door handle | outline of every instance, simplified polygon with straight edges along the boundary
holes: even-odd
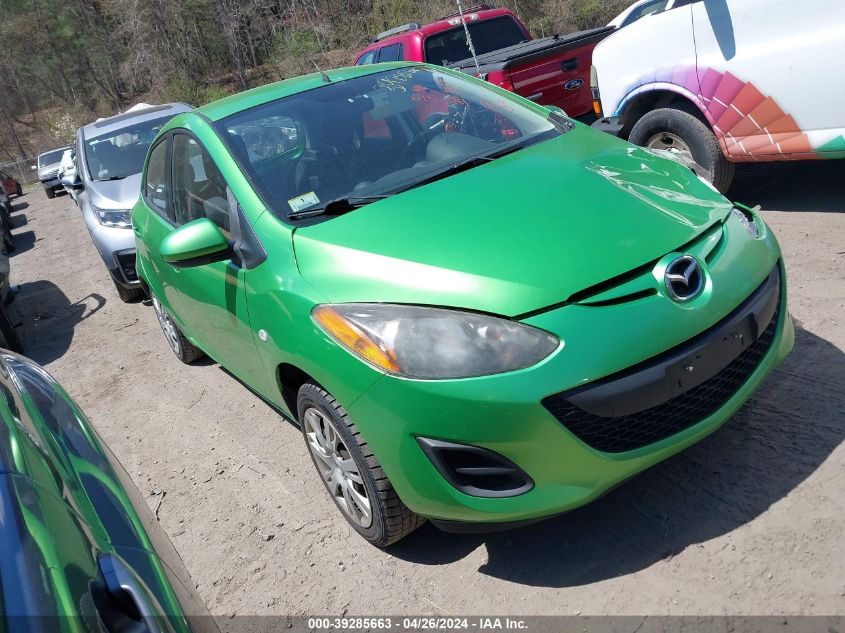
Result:
[[[579,68],[579,63],[578,58],[571,58],[561,62],[561,69],[565,72],[576,70]]]
[[[100,554],[98,563],[105,585],[105,595],[99,603],[95,600],[103,622],[108,630],[120,630],[120,614],[143,623],[143,630],[147,633],[172,633],[172,629],[164,615],[163,610],[149,588],[131,567],[118,554]]]

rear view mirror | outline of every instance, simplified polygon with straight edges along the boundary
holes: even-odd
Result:
[[[65,187],[78,190],[84,188],[84,186],[80,179],[78,175],[67,176],[63,175],[60,179],[60,183]]]
[[[231,249],[227,240],[218,227],[209,218],[200,218],[177,228],[162,241],[160,249],[160,256],[168,263],[176,267],[186,267],[202,265],[229,258],[231,254]]]

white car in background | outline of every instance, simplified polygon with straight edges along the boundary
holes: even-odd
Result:
[[[61,191],[63,187],[59,179],[59,165],[64,152],[70,146],[66,146],[50,150],[39,155],[35,164],[30,168],[36,171],[38,178],[44,189],[47,198],[53,199],[57,191]]]
[[[76,180],[77,169],[75,159],[75,150],[71,148],[65,150],[60,161],[58,177],[60,182],[69,180],[72,181]],[[63,185],[64,189],[73,199],[76,203],[78,194],[74,188],[69,186]]]
[[[724,193],[732,181],[735,162],[845,157],[845,87],[840,66],[845,56],[845,0],[805,0],[798,5],[792,0],[674,0],[661,10],[629,23],[598,44],[594,52],[591,78],[595,110],[600,119],[592,125],[639,145],[676,152],[702,166],[717,189]]]

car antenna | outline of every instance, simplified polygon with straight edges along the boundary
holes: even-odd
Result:
[[[479,78],[480,78],[481,74],[480,68],[476,53],[466,21],[464,19],[464,14],[460,0],[456,0],[457,5],[460,18],[464,28],[467,44],[468,47],[472,55],[473,59]]]
[[[328,83],[332,83],[331,78],[321,69],[313,58],[309,56],[309,58],[312,63],[320,74],[323,82]]]

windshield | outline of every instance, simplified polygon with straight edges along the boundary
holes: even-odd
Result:
[[[53,151],[43,154],[38,157],[38,163],[40,168],[59,163],[65,150],[61,149],[59,150]]]
[[[118,180],[141,172],[148,147],[165,124],[172,118],[173,114],[127,126],[116,131],[85,140],[85,160],[91,180]]]
[[[474,23],[468,22],[467,26],[477,55],[483,55],[490,52],[518,44],[528,39],[514,19],[509,16],[502,16],[495,18]],[[453,29],[430,36],[425,40],[425,59],[430,63],[441,65],[446,65],[469,58],[471,53],[467,45],[465,32],[463,26],[459,26]]]
[[[281,217],[323,207],[332,200],[377,196],[394,193],[430,180],[433,175],[477,157],[497,154],[558,135],[558,129],[548,118],[491,89],[447,73],[419,67],[405,67],[329,84],[274,101],[224,118],[215,124],[269,208]]]

